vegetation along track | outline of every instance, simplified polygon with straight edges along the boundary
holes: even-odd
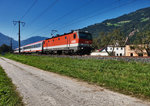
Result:
[[[106,60],[114,60],[123,61],[132,62],[132,61],[145,63],[149,63],[150,61],[150,57],[138,57],[124,56],[97,56],[83,55],[53,55],[39,54],[23,54],[26,55],[39,56],[43,56],[58,57],[62,57],[60,58],[66,57],[64,58],[68,57],[71,58],[86,59],[91,59]]]

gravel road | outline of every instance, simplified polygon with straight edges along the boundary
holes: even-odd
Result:
[[[13,82],[17,87],[18,92],[20,92],[20,93],[23,98],[23,102],[28,106],[150,106],[150,103],[145,101],[140,100],[132,97],[117,93],[107,90],[95,85],[91,85],[84,82],[78,81],[78,80],[63,76],[51,72],[47,72],[36,68],[31,66],[26,65],[1,57],[0,58],[0,64],[8,75],[11,78]]]

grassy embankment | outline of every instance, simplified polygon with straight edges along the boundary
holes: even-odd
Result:
[[[12,83],[11,81],[7,76],[3,69],[0,67],[0,106],[23,106],[22,100],[18,93],[15,91],[15,87]]]
[[[6,57],[23,63],[34,66],[41,69],[69,76],[83,80],[88,82],[97,84],[98,85],[103,86],[112,90],[142,98],[146,98],[150,101],[150,64],[143,63],[129,62],[111,60],[107,60],[83,59],[60,58],[55,57],[41,56],[34,56],[16,55],[9,54],[4,56]]]

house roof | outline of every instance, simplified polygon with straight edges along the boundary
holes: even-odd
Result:
[[[117,46],[109,45],[106,47],[126,47],[124,46]]]

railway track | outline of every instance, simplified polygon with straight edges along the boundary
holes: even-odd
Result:
[[[67,58],[65,57],[69,58],[73,58],[84,59],[92,59],[107,60],[112,60],[123,61],[132,62],[132,61],[136,62],[149,63],[150,61],[150,57],[134,57],[120,56],[98,56],[84,55],[53,55],[39,54],[23,54],[25,55],[40,56],[45,56],[56,57]]]

